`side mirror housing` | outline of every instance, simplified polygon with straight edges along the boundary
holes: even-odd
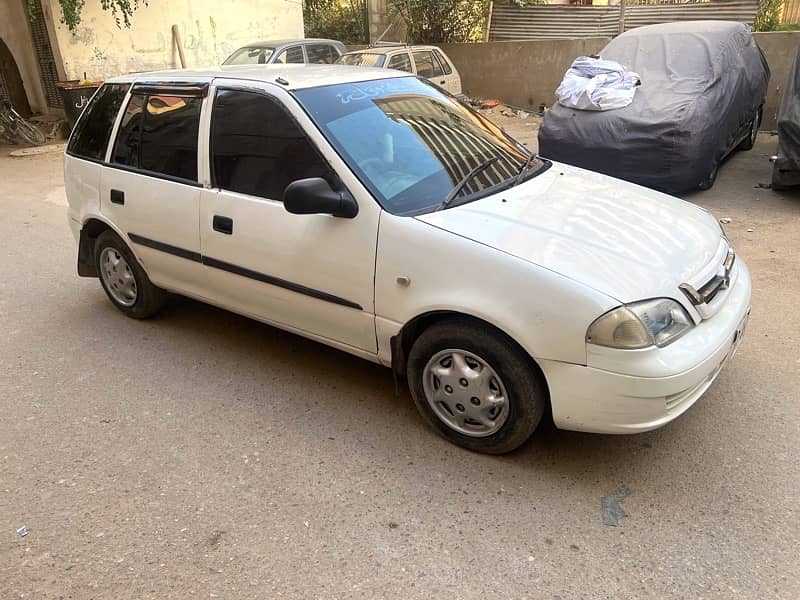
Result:
[[[327,214],[342,218],[354,218],[358,213],[358,206],[354,198],[346,191],[334,191],[325,179],[319,177],[296,180],[289,184],[284,191],[283,200],[284,206],[287,211],[294,214]]]

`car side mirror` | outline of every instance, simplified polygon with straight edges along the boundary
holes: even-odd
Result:
[[[283,200],[284,206],[287,211],[294,214],[329,214],[333,216],[344,218],[354,218],[358,213],[358,206],[355,200],[346,190],[338,191],[333,190],[328,182],[322,178],[316,177],[297,180],[289,184],[284,191]]]

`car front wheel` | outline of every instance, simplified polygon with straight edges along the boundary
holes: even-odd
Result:
[[[96,267],[102,286],[110,300],[118,309],[129,317],[142,319],[151,317],[161,309],[166,301],[167,293],[151,283],[147,275],[131,251],[118,235],[108,229],[98,236],[94,246]]]
[[[407,374],[412,396],[420,413],[439,434],[453,443],[474,451],[492,454],[501,454],[514,450],[529,438],[541,420],[547,401],[547,392],[540,375],[532,364],[530,358],[509,339],[486,326],[471,322],[454,320],[435,324],[423,332],[413,345],[409,354]]]

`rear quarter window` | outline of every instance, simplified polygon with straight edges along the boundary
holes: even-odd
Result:
[[[67,149],[68,154],[83,158],[94,160],[104,160],[106,151],[114,123],[130,84],[105,84],[99,89],[83,112],[70,138]]]

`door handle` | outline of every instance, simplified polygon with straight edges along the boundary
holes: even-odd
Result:
[[[233,220],[228,217],[218,215],[214,215],[212,225],[214,230],[227,235],[231,235],[233,232]]]
[[[444,85],[446,82],[446,80],[442,80],[441,82],[440,80],[440,85]]]
[[[110,199],[111,203],[122,205],[125,203],[124,192],[120,190],[112,189],[110,191]]]

